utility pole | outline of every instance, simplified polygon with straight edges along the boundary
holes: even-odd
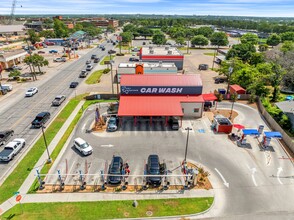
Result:
[[[188,127],[184,129],[187,130],[187,134],[186,145],[185,152],[184,163],[186,163],[187,152],[188,148],[189,135],[189,131],[192,130],[190,127]]]
[[[49,164],[53,161],[51,160],[49,152],[47,143],[44,131],[44,127],[45,128],[43,124],[41,125],[42,131],[43,136],[46,149],[48,157],[47,162]]]

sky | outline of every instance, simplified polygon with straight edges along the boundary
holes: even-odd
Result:
[[[294,17],[294,0],[17,0],[15,11],[15,14],[145,14],[186,15],[213,15],[236,16],[278,17]],[[10,14],[13,0],[0,0],[0,15]]]

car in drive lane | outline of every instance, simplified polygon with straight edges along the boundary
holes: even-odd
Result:
[[[5,131],[0,131],[0,146],[5,144],[10,138],[12,135],[13,137],[14,131],[12,130],[3,130]]]
[[[71,88],[76,88],[78,86],[79,82],[71,82],[70,87]]]
[[[38,93],[38,89],[36,87],[32,87],[30,88],[29,88],[25,94],[26,97],[31,97],[37,93]]]
[[[0,153],[0,161],[4,161],[9,162],[7,161],[13,160],[13,159],[20,151],[25,145],[25,140],[20,138],[17,138],[12,141],[8,143]]]
[[[93,150],[93,149],[86,141],[81,138],[76,138],[74,141],[74,146],[82,155],[86,156],[92,154]]]
[[[48,112],[42,112],[38,114],[32,122],[31,124],[33,128],[39,128],[43,126],[41,125],[43,125],[48,121],[50,117],[50,113]]]
[[[59,95],[57,96],[56,96],[54,100],[52,102],[52,106],[60,106],[62,103],[63,102],[65,101],[66,97],[65,95]]]
[[[112,185],[120,184],[122,180],[123,163],[123,159],[119,156],[113,156],[112,161],[109,167],[107,182],[109,184],[114,184]]]
[[[91,65],[87,65],[86,68],[87,71],[91,71],[93,68],[93,66]]]

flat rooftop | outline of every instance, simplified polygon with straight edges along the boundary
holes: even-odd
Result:
[[[157,56],[155,55],[163,56],[161,55],[172,56],[176,56],[174,55],[182,56],[183,54],[183,53],[179,51],[176,47],[167,47],[169,46],[162,47],[158,47],[151,46],[147,47],[142,47],[141,52],[143,56],[146,55],[150,55]]]
[[[149,68],[156,68],[160,67],[165,68],[172,68],[172,67],[176,68],[176,65],[173,63],[149,63],[143,62],[143,66]],[[137,63],[131,62],[133,63],[120,63],[118,66],[118,68],[135,68],[137,64],[142,64],[142,62],[135,62]]]
[[[201,74],[177,75],[173,74],[155,75],[146,75],[142,74],[144,75],[122,75],[121,80],[121,86],[202,86],[202,81],[200,75]]]

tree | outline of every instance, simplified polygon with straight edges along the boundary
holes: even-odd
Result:
[[[280,50],[285,54],[285,53],[290,51],[294,51],[294,43],[291,41],[285,41],[282,46]]]
[[[101,33],[101,29],[96,27],[86,27],[82,29],[84,30],[82,31],[85,31],[89,36],[94,37]]]
[[[241,38],[241,43],[244,44],[249,43],[253,45],[254,45],[258,44],[258,40],[259,40],[257,35],[252,33],[248,33],[244,34]]]
[[[287,32],[280,34],[280,35],[282,42],[287,41],[294,41],[294,32]]]
[[[30,56],[26,56],[24,60],[23,59],[24,63],[25,63],[29,66],[32,76],[33,80],[37,80],[35,70],[33,63],[33,59],[31,55]]]
[[[107,32],[109,32],[113,33],[115,30],[115,28],[113,26],[109,25],[107,27]]]
[[[214,32],[211,36],[210,40],[211,44],[212,45],[223,46],[227,46],[229,43],[228,38],[225,32]]]
[[[54,31],[50,30],[44,30],[40,32],[39,35],[40,37],[51,38],[55,38],[56,36]]]
[[[252,65],[256,66],[257,64],[265,62],[265,59],[263,54],[261,53],[254,52],[253,54],[252,52],[251,58],[249,60],[250,65]]]
[[[278,100],[279,92],[280,88],[279,87],[281,83],[283,76],[285,73],[285,72],[281,67],[279,64],[272,63],[272,71],[270,77],[271,85],[274,89],[272,95],[272,101],[275,102]]]
[[[214,32],[212,28],[210,27],[201,27],[199,28],[194,30],[194,34],[197,35],[202,35],[206,37],[207,38],[211,37],[211,36],[213,33]]]
[[[133,35],[131,32],[124,32],[119,35],[122,37],[122,42],[125,43],[130,43],[132,41]]]
[[[155,44],[160,45],[164,45],[166,43],[166,39],[164,34],[162,33],[158,33],[154,34],[154,35],[152,39],[152,42]]]
[[[48,66],[49,63],[48,60],[46,60],[43,56],[36,54],[35,53],[32,57],[32,62],[33,66],[39,67],[38,68],[40,74],[41,72],[41,71],[40,67],[47,66]]]
[[[69,33],[68,27],[61,21],[58,19],[54,19],[54,23],[53,27],[56,37],[61,38],[68,37]]]
[[[275,34],[271,34],[267,40],[266,43],[271,46],[277,46],[281,41],[281,37],[279,35]]]
[[[74,30],[75,31],[79,31],[83,30],[84,27],[83,26],[81,23],[77,23],[76,25],[75,23]]]
[[[196,35],[198,36],[193,37],[191,41],[192,45],[196,45],[199,46],[200,49],[200,46],[205,46],[209,44],[209,42],[207,38],[205,36],[201,35]]]
[[[28,29],[28,39],[32,44],[36,44],[35,43],[40,41],[40,38],[34,30],[30,29],[29,31]]]
[[[266,44],[261,44],[257,47],[260,49],[257,49],[261,52],[264,52],[268,50],[268,45]]]
[[[175,39],[176,44],[183,45],[185,44],[185,38],[183,37],[179,37]]]
[[[243,44],[245,43],[240,43],[242,44],[237,44],[232,46],[232,47],[228,52],[226,56],[226,59],[229,59],[233,57],[239,57],[243,62],[247,62],[251,59],[252,55],[252,53],[255,53],[256,51],[255,46],[253,44],[249,43]]]
[[[15,69],[16,70],[11,71],[8,76],[11,77],[13,77],[14,80],[17,80],[21,74],[21,72],[20,71]]]

